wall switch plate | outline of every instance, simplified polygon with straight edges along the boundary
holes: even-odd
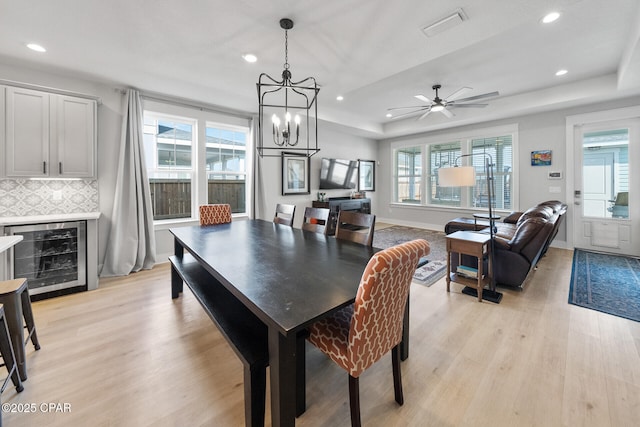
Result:
[[[561,193],[561,187],[554,186],[550,186],[549,189],[549,193]]]

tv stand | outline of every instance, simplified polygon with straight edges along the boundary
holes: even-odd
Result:
[[[312,207],[317,208],[326,208],[330,209],[329,219],[327,225],[327,235],[334,235],[336,227],[338,215],[341,210],[352,211],[356,211],[369,214],[371,213],[371,200],[367,198],[361,198],[359,199],[347,197],[333,197],[325,201],[312,201]]]

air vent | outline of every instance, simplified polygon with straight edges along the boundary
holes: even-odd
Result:
[[[468,19],[463,9],[459,8],[451,14],[433,23],[422,28],[422,32],[428,37],[432,37],[457,25]]]

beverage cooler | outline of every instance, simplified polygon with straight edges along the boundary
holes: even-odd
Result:
[[[29,293],[34,300],[87,290],[86,257],[86,221],[67,222],[13,226],[5,228],[5,234],[12,235],[23,235],[23,240],[16,244],[12,251],[12,261],[10,265],[14,278],[28,278]]]

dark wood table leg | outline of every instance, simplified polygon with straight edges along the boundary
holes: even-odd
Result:
[[[179,297],[179,294],[183,292],[183,281],[182,279],[174,267],[172,265],[171,272],[171,296],[173,300]]]
[[[269,327],[269,354],[271,398],[271,414],[273,427],[291,427],[295,426],[296,402],[296,334],[291,334],[287,337],[283,335],[276,329]]]
[[[409,301],[410,299],[408,295],[407,299],[404,316],[403,323],[403,327],[402,340],[400,346],[400,357],[402,361],[406,360],[409,356]]]

